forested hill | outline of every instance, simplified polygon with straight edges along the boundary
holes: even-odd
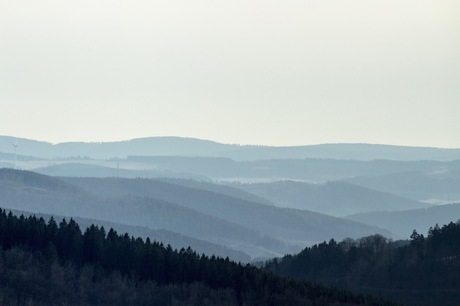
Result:
[[[437,226],[429,229],[427,237],[419,234],[414,230],[409,241],[393,242],[382,236],[378,235],[370,236],[356,240],[347,239],[338,243],[333,240],[312,246],[293,256],[289,255],[279,260],[275,259],[266,264],[265,269],[281,275],[304,280],[315,281],[366,293],[377,294],[399,300],[412,305],[457,305],[460,298],[460,222],[451,223],[441,228]]]
[[[92,225],[82,232],[78,224],[73,220],[57,222],[52,219],[47,223],[41,218],[19,216],[0,210],[0,304],[6,305],[194,305],[396,305],[380,299],[359,295],[306,282],[296,281],[280,277],[248,265],[244,266],[221,258],[201,256],[189,248],[178,251],[159,243],[117,234],[112,228],[107,232],[102,228]]]

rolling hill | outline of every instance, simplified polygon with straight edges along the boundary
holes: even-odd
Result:
[[[427,229],[435,224],[439,224],[441,226],[449,223],[458,221],[460,218],[460,203],[455,204],[449,204],[433,206],[428,208],[393,212],[374,212],[351,215],[346,217],[348,219],[388,229],[402,237],[408,238],[414,229],[421,233],[426,234]]]
[[[148,238],[152,241],[157,241],[163,243],[165,246],[170,244],[173,249],[181,250],[179,249],[190,247],[198,253],[207,255],[208,256],[218,256],[223,258],[228,257],[237,262],[248,263],[251,261],[251,257],[245,253],[231,249],[225,246],[194,238],[171,231],[164,229],[154,229],[144,226],[135,226],[101,220],[87,218],[77,217],[74,216],[73,218],[79,225],[82,230],[83,231],[92,225],[103,227],[107,230],[111,228],[121,234],[128,233],[130,236],[137,237],[144,239]],[[42,218],[48,223],[52,216],[56,220],[61,220],[65,218],[69,219],[69,216],[54,215],[39,213],[34,213],[25,211],[9,210],[16,216],[22,215],[26,217],[35,216],[38,218]]]
[[[13,142],[18,141],[19,145],[18,154],[27,155],[43,158],[87,157],[95,159],[104,159],[116,157],[124,158],[130,155],[159,156],[184,156],[223,157],[238,160],[285,159],[296,159],[313,158],[371,160],[378,159],[401,160],[433,160],[446,161],[460,159],[460,149],[449,149],[366,144],[328,144],[284,147],[279,147],[244,145],[232,145],[191,138],[171,137],[157,137],[141,138],[123,141],[94,143],[72,142],[55,144],[7,136],[0,136],[0,152],[11,153]]]
[[[340,288],[390,298],[408,305],[421,306],[444,305],[457,306],[460,296],[460,289],[458,282],[460,275],[460,222],[451,223],[441,226],[430,225],[431,229],[426,237],[416,232],[411,234],[410,240],[396,241],[389,240],[379,235],[364,237],[357,240],[347,239],[339,242],[332,240],[306,248],[297,254],[271,260],[266,264],[265,269],[281,275],[297,279],[319,282]],[[428,227],[422,230],[427,231]]]
[[[361,177],[374,177],[406,172],[439,173],[444,171],[458,172],[460,167],[458,162],[418,161],[401,161],[379,160],[368,161],[327,159],[281,159],[246,161],[236,161],[228,158],[214,157],[161,156],[129,156],[125,159],[96,160],[92,159],[67,159],[31,161],[18,161],[19,168],[35,171],[44,174],[56,176],[117,177],[115,176],[133,178],[137,177],[154,178],[162,177],[179,178],[189,178],[197,180],[208,180],[226,182],[270,182],[280,180],[291,180],[317,183]]]
[[[365,232],[372,233],[379,229],[373,228],[362,228],[361,225],[348,223],[341,219],[309,211],[295,209],[281,208],[270,205],[240,199],[213,191],[188,187],[161,180],[142,179],[90,178],[63,178],[65,181],[89,192],[103,196],[116,196],[133,195],[158,199],[183,206],[249,228],[298,247],[302,244],[309,244],[315,241],[321,241],[335,236],[343,238],[348,237],[358,237]],[[388,231],[384,235],[392,235]]]
[[[288,250],[283,242],[267,236],[243,226],[199,212],[195,210],[161,200],[146,197],[124,196],[105,198],[93,195],[75,186],[56,178],[42,175],[27,171],[18,171],[10,169],[0,169],[0,206],[4,208],[20,210],[38,213],[103,220],[127,225],[147,227],[151,229],[165,229],[198,239],[209,241],[222,245],[227,245],[236,250],[250,252],[253,257],[261,256],[265,257],[284,252]]]
[[[346,220],[307,211],[281,208],[245,200],[206,190],[187,187],[160,180],[108,178],[55,178],[27,171],[17,171],[3,168],[0,172],[0,206],[8,208],[33,212],[90,218],[135,226],[142,226],[154,229],[166,229],[194,238],[208,241],[242,251],[254,257],[269,257],[298,250],[304,245],[333,238],[358,237],[369,234],[379,233],[392,236],[388,231]]]
[[[351,178],[345,181],[369,188],[386,192],[421,201],[437,203],[460,201],[460,162],[456,161],[448,164],[433,171],[419,171],[401,172],[378,176],[363,176]]]
[[[279,277],[250,265],[245,265],[214,256],[209,257],[197,254],[192,248],[177,250],[154,241],[132,237],[92,225],[82,231],[76,220],[51,220],[47,222],[42,218],[17,216],[0,209],[0,268],[1,272],[0,299],[3,305],[158,305],[172,306],[185,305],[221,306],[245,305],[249,306],[268,305],[340,305],[347,306],[364,305],[373,306],[398,305],[395,303],[369,296],[353,294],[349,292],[315,284]]]
[[[426,207],[430,205],[390,194],[373,190],[352,184],[340,182],[330,182],[323,184],[309,184],[300,182],[288,181],[280,181],[269,183],[239,184],[232,185],[264,198],[268,199],[278,206],[309,210],[334,216],[341,217],[351,214],[364,212],[381,211],[392,211],[403,210]]]

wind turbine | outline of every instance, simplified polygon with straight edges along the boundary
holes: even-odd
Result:
[[[18,144],[17,139],[16,141],[12,143],[12,144],[14,148],[15,159],[14,168],[17,169],[17,150]]]

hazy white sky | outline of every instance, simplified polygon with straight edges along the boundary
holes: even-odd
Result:
[[[460,1],[426,0],[345,1],[269,0],[142,0],[124,1],[110,0],[48,1],[0,0],[0,134],[55,142],[72,141],[106,141],[168,135],[202,138],[228,143],[286,145],[340,142],[362,142],[425,146],[460,147]]]

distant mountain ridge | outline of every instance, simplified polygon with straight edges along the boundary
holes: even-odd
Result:
[[[43,158],[53,158],[84,157],[104,159],[111,158],[125,158],[131,155],[154,156],[181,156],[224,157],[236,160],[287,159],[321,158],[367,160],[383,159],[396,160],[429,160],[448,161],[460,159],[460,149],[433,148],[427,147],[410,147],[374,144],[327,144],[296,146],[282,146],[278,147],[247,145],[224,144],[208,140],[202,140],[193,138],[171,137],[159,137],[139,138],[125,141],[88,143],[80,142],[68,142],[56,144],[8,136],[0,136],[0,152],[9,153],[14,152],[12,143],[18,142],[18,154]]]

